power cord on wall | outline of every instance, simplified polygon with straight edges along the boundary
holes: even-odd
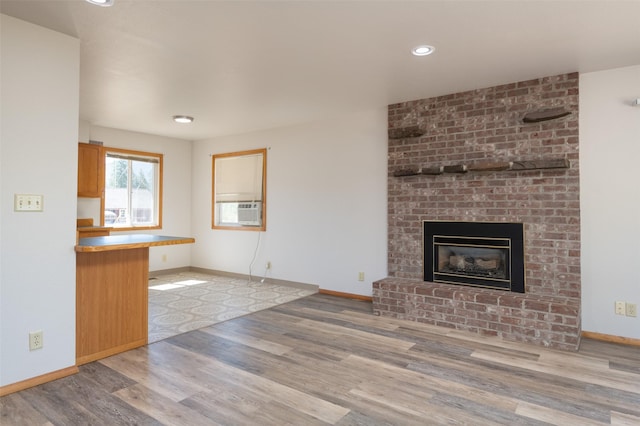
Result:
[[[271,263],[270,261],[265,264],[265,268],[263,278],[261,279],[261,283],[264,283],[266,279],[267,274],[271,267]]]
[[[262,232],[258,232],[258,238],[253,257],[250,263],[249,268],[249,280],[251,283],[252,279],[252,269],[254,262],[255,262],[259,247],[260,243],[261,237]],[[264,279],[261,281],[264,282]],[[265,274],[266,276],[266,271]]]

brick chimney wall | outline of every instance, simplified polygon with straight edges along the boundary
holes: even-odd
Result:
[[[578,73],[573,73],[520,82],[444,96],[389,105],[388,186],[388,278],[373,283],[374,314],[423,322],[562,349],[576,350],[580,336],[580,226],[578,140]],[[423,282],[422,224],[425,220],[496,222],[523,222],[525,231],[526,294],[462,286]],[[492,171],[394,177],[393,173],[399,169],[473,164],[486,162],[536,161],[564,158],[569,160],[570,168],[521,171]],[[562,107],[571,115],[537,123],[524,123],[522,119],[526,113]]]

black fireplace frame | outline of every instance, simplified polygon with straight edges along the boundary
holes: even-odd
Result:
[[[525,293],[525,286],[524,229],[523,223],[497,222],[462,222],[428,221],[424,220],[423,225],[424,281],[433,282],[443,282],[449,284],[470,286],[495,289],[521,293]],[[438,279],[438,274],[434,274],[436,255],[434,247],[434,236],[455,237],[484,240],[493,238],[498,239],[508,239],[510,243],[509,263],[510,279],[506,282],[495,281],[483,283],[476,281],[463,279],[456,281]]]

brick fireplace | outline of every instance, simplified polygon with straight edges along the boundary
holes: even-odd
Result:
[[[520,82],[433,98],[389,105],[388,186],[388,277],[373,283],[374,314],[422,322],[566,350],[577,350],[580,338],[580,229],[578,139],[578,73],[573,73]],[[524,293],[441,282],[425,281],[423,241],[423,221],[507,223],[521,223],[524,230],[524,274],[526,285]]]

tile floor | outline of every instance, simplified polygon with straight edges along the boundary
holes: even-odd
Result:
[[[260,282],[261,278],[254,277],[252,281],[245,279],[226,277],[195,272],[182,272],[174,274],[161,275],[149,280],[149,301],[148,342],[152,343],[179,334],[204,327],[304,297],[316,293],[316,289],[306,289]]]

